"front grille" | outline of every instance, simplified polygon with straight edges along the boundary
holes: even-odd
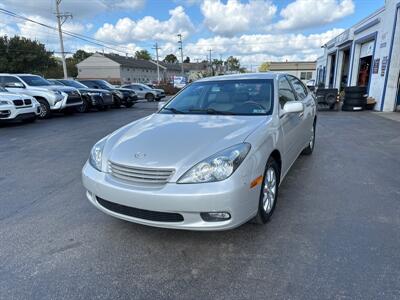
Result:
[[[74,97],[68,96],[67,101],[66,103],[69,104],[79,103],[82,102],[81,98],[79,97]]]
[[[26,105],[31,105],[32,103],[31,99],[24,99],[25,106]]]
[[[182,215],[177,213],[172,213],[153,211],[130,207],[107,201],[101,198],[97,197],[97,202],[103,207],[113,212],[124,215],[136,218],[153,221],[160,222],[182,222],[184,219]]]
[[[164,184],[168,182],[174,171],[173,169],[146,168],[122,165],[109,161],[108,166],[112,176],[120,179],[134,183],[145,184]]]
[[[24,102],[23,104],[23,100],[13,100],[14,105],[17,106],[23,106]]]

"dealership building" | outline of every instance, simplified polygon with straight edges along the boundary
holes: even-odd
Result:
[[[341,90],[347,86],[366,86],[369,96],[374,98],[377,102],[374,109],[380,111],[396,111],[400,106],[400,0],[385,0],[385,6],[376,11],[324,45],[324,55],[317,60],[316,73],[316,81],[328,88],[337,88]]]

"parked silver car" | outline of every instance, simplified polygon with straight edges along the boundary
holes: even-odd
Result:
[[[150,102],[155,100],[159,100],[165,97],[165,93],[163,89],[158,89],[152,88],[144,84],[138,83],[131,83],[129,84],[125,84],[120,87],[124,88],[131,89],[135,91],[138,96],[139,99],[145,99]]]
[[[276,205],[279,185],[300,153],[311,154],[314,148],[316,120],[316,106],[314,97],[299,79],[289,75],[270,73],[258,73],[215,77],[203,79],[189,85],[161,108],[157,113],[131,123],[100,140],[91,150],[90,157],[83,169],[83,183],[87,190],[87,197],[94,206],[111,216],[147,225],[170,228],[197,230],[220,230],[234,228],[252,219],[265,224],[271,216]]]

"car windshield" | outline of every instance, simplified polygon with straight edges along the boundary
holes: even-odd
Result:
[[[63,85],[63,83],[59,82],[61,81],[50,79],[46,80],[51,83],[53,85]]]
[[[39,76],[29,75],[25,75],[21,76],[18,76],[29,85],[32,86],[48,86],[53,84]]]
[[[81,88],[86,88],[88,87],[83,84],[74,80],[60,80],[63,84],[68,86],[78,88],[78,89]]]
[[[150,90],[151,88],[146,85],[142,84],[139,85],[139,86],[146,90]]]
[[[191,84],[183,90],[160,111],[160,113],[185,114],[204,114],[227,115],[267,115],[272,113],[273,99],[273,80],[247,79],[249,80],[228,80],[199,82]]]
[[[100,80],[95,82],[98,83],[99,86],[103,88],[112,88],[110,89],[116,88],[108,82],[103,80]]]

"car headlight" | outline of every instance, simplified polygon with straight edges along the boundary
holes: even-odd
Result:
[[[251,147],[249,143],[241,143],[221,151],[211,156],[200,162],[187,171],[178,181],[178,183],[196,183],[215,182],[224,180],[231,176],[239,166],[248,153]]]
[[[123,98],[124,96],[124,95],[121,91],[117,91],[116,94],[118,97]]]
[[[94,92],[88,92],[87,94],[91,96],[100,96],[101,94],[102,93]]]
[[[0,105],[8,105],[11,103],[8,101],[4,100],[0,100]]]
[[[96,169],[101,172],[102,170],[102,157],[104,146],[106,142],[106,138],[103,138],[103,139],[96,143],[91,150],[89,160],[90,165]]]
[[[54,90],[52,91],[54,95],[61,95],[61,92],[57,90]]]

